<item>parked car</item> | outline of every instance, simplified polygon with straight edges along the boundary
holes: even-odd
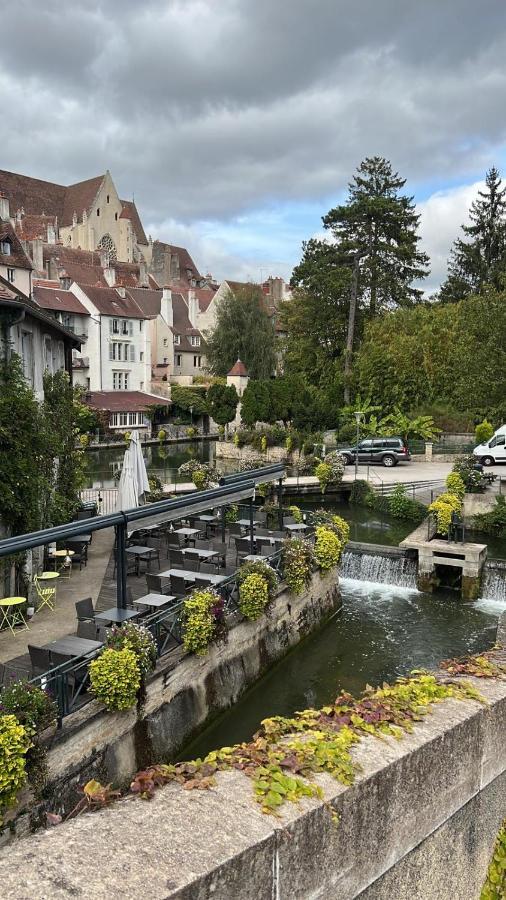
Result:
[[[476,446],[473,450],[473,455],[477,457],[482,464],[486,466],[492,465],[497,462],[506,462],[506,425],[502,425],[494,434],[489,441]]]
[[[380,464],[387,467],[392,467],[401,461],[410,461],[411,457],[407,446],[401,437],[381,437],[383,438],[366,439],[358,443],[358,459],[359,463],[371,463]],[[345,464],[350,464],[354,462],[357,451],[356,447],[346,448],[339,451],[345,459]]]

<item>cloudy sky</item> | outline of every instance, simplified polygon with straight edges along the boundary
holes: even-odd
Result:
[[[188,246],[201,270],[211,270],[216,277],[265,277],[268,273],[288,275],[299,258],[302,240],[320,231],[322,214],[345,195],[347,183],[361,159],[374,154],[389,157],[420,206],[424,244],[432,259],[431,288],[444,274],[448,249],[487,168],[494,163],[505,170],[506,4],[503,0],[243,0],[43,0],[1,0],[0,99],[4,109],[0,167],[63,183],[71,183],[110,169],[121,196],[135,197],[147,230],[154,236]]]

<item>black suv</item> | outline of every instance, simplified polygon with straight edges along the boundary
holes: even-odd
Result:
[[[359,463],[370,463],[381,464],[387,467],[395,466],[400,461],[410,461],[411,457],[409,451],[402,438],[398,437],[386,437],[382,438],[368,439],[359,442],[358,447],[358,459]],[[346,464],[350,464],[354,462],[357,451],[356,447],[346,448],[339,451],[345,459]]]

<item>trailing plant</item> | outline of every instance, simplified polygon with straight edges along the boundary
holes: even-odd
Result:
[[[338,565],[341,555],[343,546],[341,541],[336,532],[324,526],[318,526],[315,531],[316,535],[314,553],[317,564],[322,571],[325,572]]]
[[[2,822],[2,815],[5,810],[15,805],[18,793],[26,782],[26,754],[31,744],[30,738],[26,730],[18,721],[14,715],[6,714],[0,716],[0,826]]]
[[[289,511],[296,524],[301,524],[303,521],[303,514],[301,508],[296,505],[289,506]]]
[[[239,589],[239,607],[243,615],[248,619],[253,621],[259,618],[265,610],[269,599],[267,582],[263,576],[259,574],[251,573],[246,576],[241,583]]]
[[[260,560],[255,561],[250,561],[243,563],[237,572],[236,578],[239,588],[244,580],[253,574],[261,576],[267,584],[268,596],[270,602],[274,597],[278,588],[279,580],[278,575],[268,563]]]
[[[339,451],[332,451],[325,455],[324,462],[325,464],[330,466],[331,470],[331,484],[337,484],[341,482],[345,471],[345,460]]]
[[[505,818],[498,833],[495,843],[492,857],[487,872],[487,876],[480,895],[480,900],[503,900],[506,896],[506,820]]]
[[[193,482],[198,490],[208,489],[212,483],[217,482],[217,476],[215,470],[210,466],[195,459],[191,459],[180,466],[178,470],[179,475],[183,477],[189,477]]]
[[[348,540],[350,532],[350,526],[341,516],[337,515],[326,509],[322,508],[310,512],[310,521],[313,526],[323,526],[335,532],[344,545]]]
[[[460,475],[465,485],[466,492],[475,493],[479,493],[484,492],[487,486],[495,480],[496,476],[492,473],[485,473],[479,470],[477,458],[472,455],[457,457],[452,468],[452,472]]]
[[[327,487],[332,481],[332,469],[330,465],[324,462],[320,462],[316,467],[314,473],[320,484],[322,494],[324,494]]]
[[[439,496],[429,507],[429,512],[433,513],[436,517],[438,533],[443,536],[448,535],[453,513],[460,513],[462,504],[461,500],[458,496],[447,491]]]
[[[55,723],[57,718],[57,705],[46,692],[36,685],[20,681],[16,681],[3,689],[0,695],[0,714],[13,714],[31,738],[43,731]]]
[[[315,562],[313,547],[309,542],[301,538],[296,538],[285,541],[283,545],[282,555],[283,577],[291,593],[296,594],[301,593],[310,582],[312,572]]]
[[[462,502],[466,489],[465,484],[463,479],[459,473],[453,471],[447,476],[445,484],[448,492],[457,496]]]
[[[223,599],[216,591],[209,589],[195,590],[184,600],[182,617],[184,625],[183,638],[183,646],[186,651],[195,653],[197,655],[205,655],[209,645],[215,636],[218,624],[223,624]]]
[[[140,674],[143,678],[155,668],[157,656],[156,644],[152,635],[147,628],[130,621],[126,621],[122,626],[113,626],[108,633],[105,645],[108,649],[121,650],[127,648],[131,650],[135,653]]]
[[[110,710],[119,711],[128,709],[135,705],[141,682],[141,676],[136,653],[131,649],[127,647],[121,650],[111,649],[104,649],[102,653],[90,663],[89,667],[91,687],[91,692]]]

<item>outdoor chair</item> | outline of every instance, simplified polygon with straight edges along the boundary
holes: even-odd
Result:
[[[50,670],[51,666],[50,654],[49,650],[33,646],[34,645],[28,645],[28,649],[33,677],[44,673]]]
[[[292,516],[283,516],[283,527],[285,527],[288,525],[296,524],[295,518]]]
[[[186,597],[188,590],[193,587],[189,585],[187,586],[185,581],[183,577],[175,576],[171,575],[170,578],[170,593],[180,599]]]
[[[209,562],[208,563],[204,562],[202,562],[200,568],[200,572],[203,574],[216,574],[216,566]]]
[[[92,620],[94,619],[95,611],[93,606],[92,597],[88,597],[75,603],[76,614],[78,622],[81,621]]]
[[[231,545],[232,538],[242,537],[243,533],[242,526],[235,523],[231,523],[228,529],[229,533],[228,538],[228,543],[230,547],[230,543]]]
[[[227,548],[226,543],[216,540],[212,541],[212,549],[218,552],[218,555],[215,557],[217,566],[221,564],[224,566],[226,563],[226,554]]]
[[[235,538],[236,558],[236,565],[238,565],[241,559],[250,554],[250,543],[249,539],[243,538]]]
[[[202,589],[206,590],[210,588],[210,584],[209,583],[206,579],[200,578],[197,576],[195,580],[195,588]]]
[[[270,541],[259,538],[256,540],[257,552],[261,555],[268,556],[275,552],[274,546]]]
[[[137,563],[135,559],[127,554],[125,555],[126,562],[126,574],[136,574],[137,570]],[[114,556],[113,579],[115,575],[117,568],[117,550],[115,547],[113,551]]]
[[[200,562],[198,557],[185,554],[184,563],[184,569],[187,571],[198,572],[200,567]]]
[[[210,544],[209,540],[205,540],[203,539],[201,540],[196,540],[195,543],[195,548],[198,549],[208,549]]]
[[[71,549],[75,552],[71,558],[72,565],[79,564],[79,569],[81,572],[83,564],[86,568],[88,559],[88,547],[87,543],[83,542],[81,543],[73,542],[69,544],[68,549]]]
[[[169,558],[171,567],[183,567],[185,562],[184,555],[181,550],[172,550],[172,548],[169,552]]]
[[[97,631],[96,640],[102,643],[106,642],[108,636],[109,628],[105,626],[100,626]]]
[[[71,661],[68,656],[59,653],[51,652],[51,668],[55,668],[66,664],[66,668],[61,670],[61,674],[64,678],[63,683],[67,691],[67,702],[70,708],[78,695],[82,693],[89,679],[88,666],[82,662],[76,667],[72,668]],[[56,689],[56,680],[51,686]]]
[[[258,536],[269,536],[269,531],[267,528],[263,527],[257,527],[255,531],[255,535]]]
[[[53,612],[55,608],[54,603],[56,596],[56,586],[44,586],[44,582],[41,584],[37,575],[34,575],[34,584],[37,596],[39,601],[38,606],[39,611],[43,606],[47,606]]]
[[[147,593],[155,593],[168,595],[170,592],[170,579],[157,574],[146,573]]]
[[[146,560],[149,567],[154,559],[156,559],[158,564],[158,569],[160,569],[160,551],[162,548],[162,539],[158,537],[151,535],[146,541],[145,546],[150,547],[152,551],[149,555],[149,559],[146,555]]]
[[[79,521],[93,517],[93,511],[90,509],[82,509],[77,511],[75,518],[76,521]]]
[[[97,631],[97,627],[95,623],[91,621],[78,621],[77,630],[77,636],[86,639],[92,640],[96,640]]]

